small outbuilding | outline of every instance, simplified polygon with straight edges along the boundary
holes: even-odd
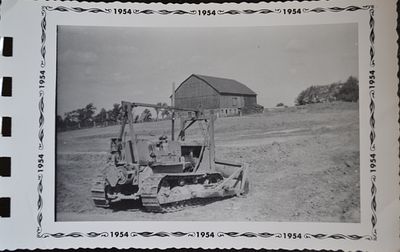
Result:
[[[185,80],[181,83],[175,91],[175,106],[180,108],[201,109],[208,110],[213,109],[219,117],[240,115],[253,112],[262,109],[262,106],[257,104],[257,94],[245,85],[235,80],[231,79],[208,76],[196,74],[192,74]]]

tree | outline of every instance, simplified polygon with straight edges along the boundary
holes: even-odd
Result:
[[[161,108],[159,108],[163,105],[161,104],[163,103],[159,102],[155,105],[158,106],[154,108],[156,112],[156,121],[158,121],[159,113],[159,112]]]
[[[78,124],[78,128],[83,127],[81,126],[85,127],[92,126],[93,118],[96,108],[94,107],[93,103],[90,103],[83,108],[82,108],[72,111],[72,112],[77,118]]]
[[[94,117],[95,122],[98,124],[103,125],[101,126],[106,126],[107,114],[107,112],[103,107],[100,112]]]
[[[141,114],[141,121],[146,122],[151,121],[152,119],[152,115],[150,110],[146,108],[146,110],[145,108]]]
[[[90,103],[83,108],[78,109],[65,113],[64,123],[63,123],[66,129],[70,129],[77,128],[93,126],[93,116],[95,113],[96,107],[92,104],[94,103]]]
[[[66,129],[80,128],[79,118],[79,114],[78,114],[77,110],[76,110],[69,112],[65,113],[64,122],[65,127],[66,125]]]
[[[163,109],[161,113],[162,119],[168,118],[170,115],[170,111],[166,109]]]
[[[95,115],[96,107],[92,104],[94,103],[88,103],[90,104],[86,105],[82,112],[84,115],[83,121],[85,126],[88,127],[88,126],[92,126],[93,118],[94,113]]]
[[[111,109],[109,110],[107,110],[106,113],[106,119],[107,125],[108,127],[109,123],[113,121],[113,113]]]
[[[90,104],[86,105],[84,110],[85,114],[85,119],[88,120],[89,118],[93,118],[94,113],[95,115],[96,107],[92,104],[94,103],[88,103]]]
[[[156,121],[158,121],[159,117],[159,113],[161,110],[161,116],[163,120],[165,116],[169,114],[169,111],[168,111],[164,108],[168,107],[168,104],[164,102],[158,102],[156,105],[158,106],[155,108],[156,114]],[[168,112],[165,112],[166,111]]]
[[[357,102],[359,98],[359,88],[358,83],[359,83],[358,79],[352,76],[350,76],[345,83],[344,83],[339,91],[336,96],[336,99],[339,100],[350,102]]]
[[[276,107],[284,107],[285,106],[284,103],[281,102],[277,104]]]
[[[120,104],[119,103],[115,103],[114,105],[113,103],[113,107],[111,111],[111,121],[112,119],[115,123],[116,122],[120,121],[121,117],[122,108]]]
[[[306,90],[302,90],[304,91],[301,91],[299,95],[297,97],[295,101],[295,105],[298,106],[307,104],[305,102],[306,92],[307,94]]]
[[[161,107],[163,107],[163,109],[161,111],[161,115],[162,119],[163,119],[170,114],[169,110],[168,109],[167,110],[168,104],[164,102],[165,103],[160,103]]]

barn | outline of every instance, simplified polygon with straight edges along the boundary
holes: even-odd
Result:
[[[175,91],[175,106],[181,108],[202,109],[206,110],[213,109],[220,117],[240,115],[252,112],[256,109],[260,109],[261,105],[257,105],[257,94],[245,85],[235,80],[231,79],[193,74],[181,83]]]

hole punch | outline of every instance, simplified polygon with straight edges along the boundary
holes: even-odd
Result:
[[[0,217],[7,218],[11,217],[10,216],[10,208],[11,198],[7,197],[3,197],[5,198],[0,198]]]
[[[12,77],[3,77],[1,80],[2,91],[1,92],[1,96],[6,97],[11,97],[12,95]]]
[[[2,117],[1,132],[2,136],[5,137],[11,137],[11,117]]]
[[[11,175],[11,157],[0,157],[0,176],[5,177],[10,177]]]
[[[0,37],[0,44],[1,48],[0,49],[4,57],[12,57],[13,55],[13,38],[11,37]]]

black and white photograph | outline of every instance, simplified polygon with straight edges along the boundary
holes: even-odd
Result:
[[[135,27],[57,26],[55,205],[55,221],[227,221],[360,223],[360,169],[358,29],[355,23],[335,24],[238,27]]]
[[[399,110],[398,45],[396,1],[361,0],[244,2],[174,3],[0,0],[0,46],[14,53],[1,56],[0,70],[3,86],[0,110],[2,118],[9,119],[12,136],[0,137],[0,196],[0,250],[37,249],[203,249],[398,251],[399,197]]]

